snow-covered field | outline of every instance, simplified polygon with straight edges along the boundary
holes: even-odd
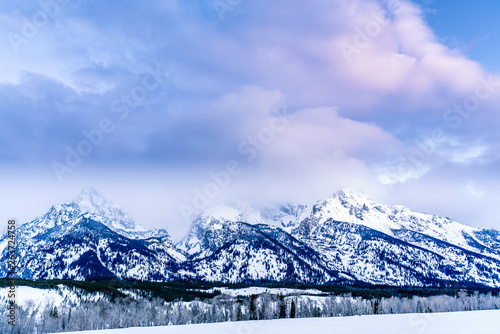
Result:
[[[209,292],[219,291],[224,294],[234,297],[241,296],[249,296],[253,294],[259,294],[266,293],[278,295],[278,294],[289,295],[324,295],[325,293],[319,290],[315,289],[305,289],[307,290],[284,288],[274,288],[256,287],[252,287],[236,289],[230,289],[226,287],[215,287],[217,288],[206,289],[208,290],[197,289],[198,291]]]
[[[48,304],[59,306],[63,304],[70,304],[77,305],[84,301],[97,301],[105,296],[101,293],[96,293],[90,294],[78,289],[70,289],[63,285],[58,285],[56,289],[42,289],[23,286],[16,286],[16,303],[23,306],[32,301],[36,305],[42,306]],[[7,303],[8,292],[9,288],[5,287],[6,288],[0,288],[0,302]]]
[[[500,310],[489,311],[418,314],[388,315],[381,315],[329,318],[286,319],[278,320],[243,322],[237,322],[210,324],[157,327],[120,329],[99,331],[73,332],[75,333],[104,334],[130,334],[134,333],[149,334],[269,334],[299,334],[303,333],[324,334],[422,334],[500,334]]]

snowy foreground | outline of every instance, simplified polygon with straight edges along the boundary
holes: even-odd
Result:
[[[74,332],[72,333],[107,334],[130,334],[134,333],[149,334],[182,334],[186,333],[193,334],[296,334],[300,333],[327,334],[416,334],[422,333],[429,334],[500,334],[500,310],[492,311],[479,311],[444,313],[418,314],[360,316],[351,317],[321,318],[289,319],[209,324],[120,329],[97,331]]]

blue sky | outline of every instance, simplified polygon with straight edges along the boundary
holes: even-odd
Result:
[[[498,55],[500,51],[500,23],[497,14],[500,9],[500,3],[493,0],[486,0],[480,2],[443,0],[439,1],[419,0],[415,2],[420,4],[424,9],[426,21],[434,31],[440,41],[451,48],[458,49],[471,59],[480,63],[485,69],[495,72],[500,72],[500,64],[498,61]]]
[[[16,217],[23,222],[44,213],[52,204],[69,200],[83,188],[91,185],[115,201],[145,226],[167,228],[176,238],[190,226],[182,212],[196,212],[211,204],[236,198],[266,206],[285,201],[306,202],[323,199],[344,186],[362,189],[376,200],[389,204],[404,204],[416,210],[444,215],[473,226],[500,228],[499,185],[500,66],[497,60],[500,49],[497,1],[484,1],[479,5],[464,1],[353,0],[278,1],[182,1],[178,0],[137,2],[47,0],[39,2],[4,1],[0,13],[0,120],[1,218]]]

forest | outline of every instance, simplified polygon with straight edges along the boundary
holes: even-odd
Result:
[[[56,281],[25,281],[21,283],[27,286],[50,289],[63,283],[82,297],[99,291],[104,297],[96,301],[92,301],[81,298],[79,303],[69,302],[58,304],[51,302],[40,303],[28,302],[17,307],[18,323],[14,328],[3,321],[0,327],[0,333],[42,333],[115,328],[191,324],[253,320],[266,320],[284,318],[333,317],[379,314],[450,312],[498,309],[500,305],[500,295],[497,291],[451,288],[409,288],[353,286],[316,286],[325,292],[321,295],[307,295],[299,292],[287,295],[267,293],[233,297],[216,291],[202,292],[215,284],[205,283],[201,285],[186,282],[164,283],[122,282],[113,281],[99,282]],[[0,311],[5,314],[7,305],[0,305]],[[245,287],[239,284],[230,288],[237,288]]]

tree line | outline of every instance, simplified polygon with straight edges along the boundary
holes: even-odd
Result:
[[[161,298],[129,297],[110,299],[103,298],[95,302],[84,302],[77,304],[67,302],[57,305],[50,303],[39,305],[29,302],[17,308],[19,322],[14,328],[2,320],[0,333],[40,333],[91,330],[133,327],[158,326],[256,320],[267,320],[283,318],[327,317],[381,314],[422,313],[485,310],[498,309],[500,305],[500,296],[490,293],[470,293],[464,290],[455,295],[427,296],[376,298],[369,299],[349,294],[338,296],[277,295],[268,293],[237,298],[224,295],[219,295],[210,299],[187,301],[167,301]],[[6,306],[1,304],[0,310],[3,315],[6,311]]]

